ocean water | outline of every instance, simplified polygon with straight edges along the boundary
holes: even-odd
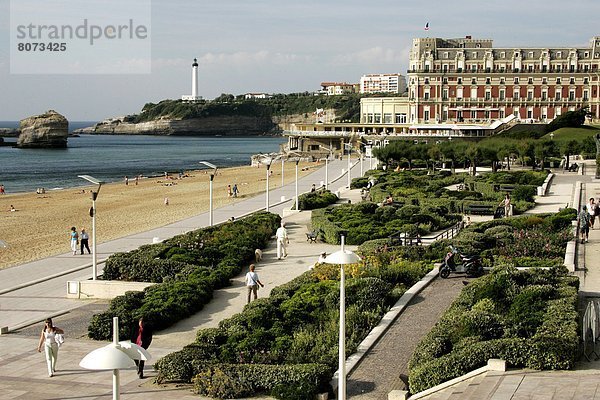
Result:
[[[42,186],[47,190],[83,186],[88,183],[76,176],[86,174],[107,182],[123,181],[124,176],[133,177],[137,175],[155,176],[170,172],[200,168],[199,161],[208,161],[220,167],[250,165],[250,158],[253,154],[279,151],[279,145],[286,140],[280,137],[184,137],[101,135],[83,135],[69,138],[67,149],[18,149],[7,146],[0,147],[0,184],[4,184],[7,193],[34,191]],[[0,127],[10,127],[3,125],[0,121]]]

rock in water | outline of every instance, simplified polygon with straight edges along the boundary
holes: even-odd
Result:
[[[24,148],[67,148],[68,126],[68,122],[65,117],[53,110],[49,110],[44,114],[27,118],[20,121],[20,134],[17,143],[17,147]]]

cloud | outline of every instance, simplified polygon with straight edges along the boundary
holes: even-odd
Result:
[[[361,64],[371,65],[376,64],[397,65],[398,67],[402,64],[406,62],[408,55],[406,49],[399,51],[392,49],[379,46],[365,49],[350,53],[337,55],[330,60],[333,65],[341,66]]]

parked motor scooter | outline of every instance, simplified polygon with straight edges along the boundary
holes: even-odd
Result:
[[[450,250],[446,255],[439,270],[439,276],[442,278],[448,278],[451,272],[460,273],[464,273],[469,276],[475,277],[483,274],[483,267],[481,258],[479,255],[469,256],[463,255],[455,246],[449,245]],[[460,264],[458,264],[458,259],[460,259]]]

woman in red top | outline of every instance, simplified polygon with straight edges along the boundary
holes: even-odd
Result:
[[[149,325],[147,325],[142,316],[132,331],[131,338],[131,342],[136,344],[140,346],[145,349],[148,348],[152,340],[152,332]],[[136,364],[137,368],[137,372],[140,379],[143,379],[144,360],[134,360]]]

